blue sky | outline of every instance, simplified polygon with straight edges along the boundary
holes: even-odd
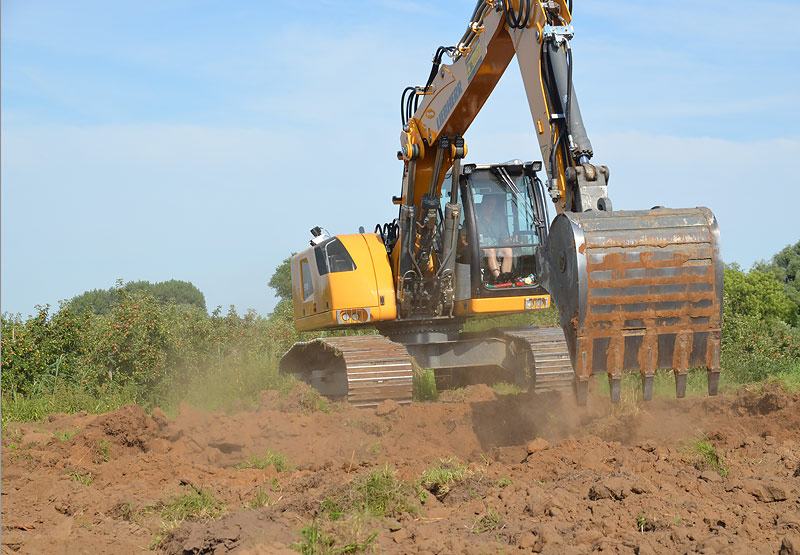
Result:
[[[399,193],[402,167],[394,156],[399,146],[399,99],[403,86],[424,83],[435,47],[455,43],[463,32],[474,1],[435,2],[331,0],[305,3],[224,1],[61,2],[6,0],[2,4],[1,59],[2,81],[2,253],[2,311],[28,315],[37,304],[56,304],[88,289],[112,287],[115,280],[190,280],[205,293],[208,307],[233,305],[267,314],[276,302],[267,282],[275,267],[291,252],[305,248],[311,226],[321,225],[334,233],[350,233],[397,216],[390,197]],[[724,259],[747,266],[800,239],[797,217],[800,148],[800,39],[790,23],[800,21],[800,3],[786,0],[757,3],[734,0],[684,4],[626,0],[575,0],[575,84],[597,161],[611,167],[610,194],[616,209],[709,205],[721,223]],[[538,152],[517,66],[514,61],[466,136],[470,161],[484,163],[536,158]]]

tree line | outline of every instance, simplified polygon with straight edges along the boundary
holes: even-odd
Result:
[[[12,406],[27,407],[26,403],[39,398],[55,399],[80,393],[85,402],[64,407],[51,405],[39,411],[80,410],[103,405],[96,400],[127,392],[121,399],[153,406],[162,403],[167,396],[181,397],[192,385],[216,376],[218,386],[204,388],[213,396],[215,388],[241,388],[230,393],[252,396],[265,387],[278,382],[277,361],[294,342],[308,339],[321,333],[298,333],[293,326],[289,258],[278,266],[268,282],[279,300],[273,312],[264,318],[251,310],[242,315],[233,306],[224,314],[220,306],[208,314],[203,293],[189,282],[173,280],[152,284],[144,281],[120,282],[107,290],[88,291],[60,304],[56,311],[45,305],[27,319],[3,313],[0,335],[3,420]],[[745,272],[735,264],[726,266],[723,307],[722,364],[727,382],[741,383],[775,377],[793,380],[800,388],[800,241]],[[29,419],[44,416],[31,410],[24,417]],[[502,317],[494,319],[503,326]]]

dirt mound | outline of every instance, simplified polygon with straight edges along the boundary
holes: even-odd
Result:
[[[754,415],[767,415],[785,408],[791,402],[789,398],[778,384],[768,383],[762,387],[756,388],[743,388],[738,391],[734,402],[733,407],[743,413]]]
[[[224,553],[234,550],[240,553],[265,554],[293,554],[297,552],[287,547],[298,541],[297,536],[282,522],[278,511],[268,508],[245,511],[241,511],[219,521],[213,522],[193,522],[180,527],[157,546],[160,550],[167,553],[189,554]],[[254,544],[248,541],[255,532],[265,541]],[[242,546],[249,543],[249,547]]]
[[[568,553],[776,552],[795,548],[800,528],[800,397],[771,386],[742,390],[732,397],[674,400],[658,399],[640,406],[615,407],[603,398],[592,398],[587,408],[576,407],[571,396],[525,394],[501,396],[483,385],[445,394],[443,402],[361,409],[327,402],[303,386],[287,393],[263,392],[258,409],[231,415],[201,412],[184,405],[173,420],[156,409],[150,417],[135,404],[104,415],[53,415],[47,422],[8,426],[3,433],[2,553],[130,553],[153,545],[162,553],[279,553],[308,538],[389,552],[478,553],[508,551]],[[389,469],[405,508],[389,518],[332,516],[329,500],[368,480],[376,470]],[[422,486],[421,476],[435,468],[443,473],[439,480],[452,479],[445,490]]]

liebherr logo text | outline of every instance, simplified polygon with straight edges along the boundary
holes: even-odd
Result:
[[[441,129],[443,125],[461,94],[462,94],[462,85],[461,81],[458,81],[454,89],[451,93],[438,115],[436,122],[439,129]]]

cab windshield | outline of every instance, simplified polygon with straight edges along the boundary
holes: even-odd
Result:
[[[470,184],[474,204],[480,259],[480,270],[483,284],[490,289],[521,287],[536,285],[534,253],[541,242],[540,232],[546,224],[540,210],[534,208],[542,205],[536,202],[533,180],[520,172],[515,176],[501,165],[488,170],[477,170],[470,175]]]

